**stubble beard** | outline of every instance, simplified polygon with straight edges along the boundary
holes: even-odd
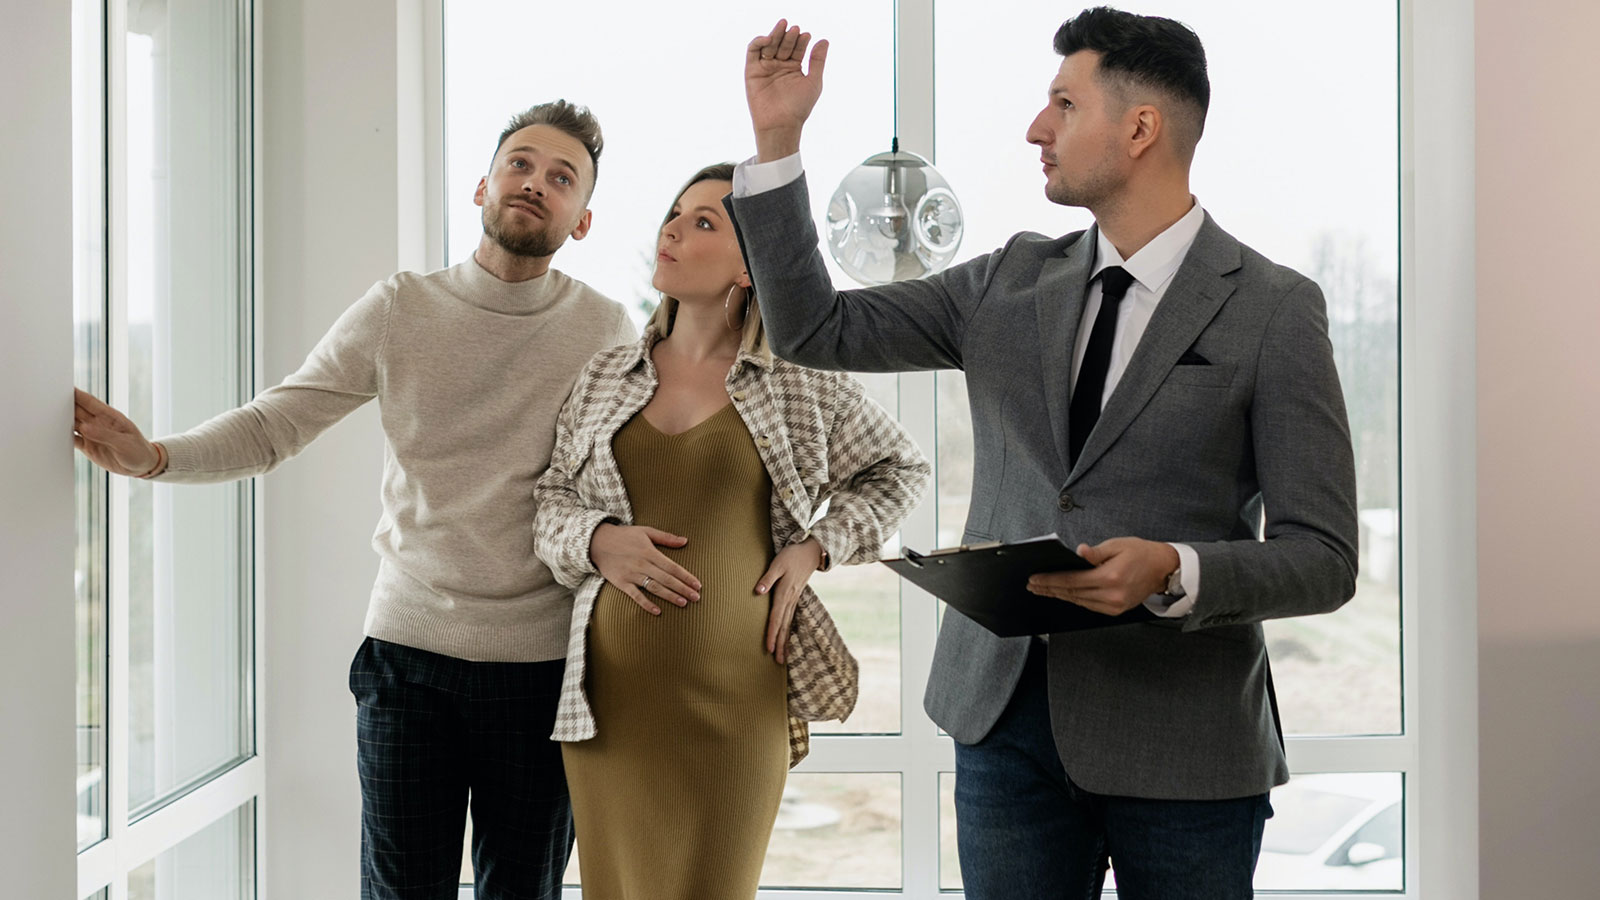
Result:
[[[1056,204],[1093,210],[1104,205],[1106,200],[1122,190],[1126,180],[1109,161],[1117,147],[1107,144],[1104,155],[1091,170],[1069,183],[1058,165],[1054,178],[1047,179],[1045,191],[1047,199]]]
[[[540,258],[552,256],[565,242],[567,232],[557,232],[552,226],[532,227],[518,230],[507,227],[504,219],[506,214],[504,205],[485,206],[482,216],[482,224],[484,233],[510,254],[520,257]]]
[[[1110,193],[1113,186],[1110,179],[1100,172],[1089,173],[1081,182],[1069,184],[1062,180],[1047,181],[1045,191],[1047,199],[1058,205],[1091,209],[1097,206],[1102,199]]]

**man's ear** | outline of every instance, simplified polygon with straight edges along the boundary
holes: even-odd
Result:
[[[592,222],[592,210],[585,209],[576,225],[570,235],[573,240],[582,240],[587,234],[590,229]]]
[[[480,180],[474,194],[473,199],[474,204],[481,207],[484,206],[487,188],[487,180],[485,175]]]
[[[1137,159],[1149,150],[1160,137],[1165,126],[1164,118],[1158,108],[1149,104],[1142,104],[1130,110],[1126,121],[1131,131],[1129,149],[1130,157]]]

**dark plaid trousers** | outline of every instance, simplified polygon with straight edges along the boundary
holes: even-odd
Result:
[[[357,705],[358,767],[362,790],[361,897],[365,900],[453,900],[457,896],[469,794],[473,828],[472,856],[478,900],[556,900],[573,844],[572,818],[559,744],[550,740],[565,661],[530,663],[469,662],[368,637],[352,661],[349,683]]]

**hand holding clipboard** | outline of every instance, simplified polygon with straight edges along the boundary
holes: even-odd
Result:
[[[902,558],[881,561],[898,574],[942,600],[997,635],[1005,637],[1073,631],[1148,621],[1158,617],[1142,605],[1116,617],[1097,613],[1065,601],[1033,594],[1026,589],[1029,578],[1035,574],[1093,568],[1090,564],[1053,534],[1015,543],[990,542],[937,550],[922,554],[905,547]]]

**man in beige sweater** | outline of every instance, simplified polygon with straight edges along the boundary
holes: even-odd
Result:
[[[249,403],[180,434],[151,442],[123,415],[82,390],[76,393],[75,446],[113,474],[197,484],[244,478],[270,471],[360,405],[377,397],[386,438],[381,517],[372,542],[381,562],[349,684],[357,702],[358,762],[363,795],[361,883],[363,900],[438,900],[455,897],[469,791],[475,825],[473,855],[479,898],[556,898],[572,844],[571,817],[558,745],[550,741],[567,642],[572,597],[533,554],[534,482],[549,463],[557,415],[579,371],[596,351],[635,339],[637,332],[621,306],[549,266],[565,239],[583,239],[591,224],[590,201],[603,142],[598,124],[586,109],[556,100],[513,117],[475,194],[485,231],[473,258],[432,274],[399,273],[379,283],[340,317],[299,370]]]

